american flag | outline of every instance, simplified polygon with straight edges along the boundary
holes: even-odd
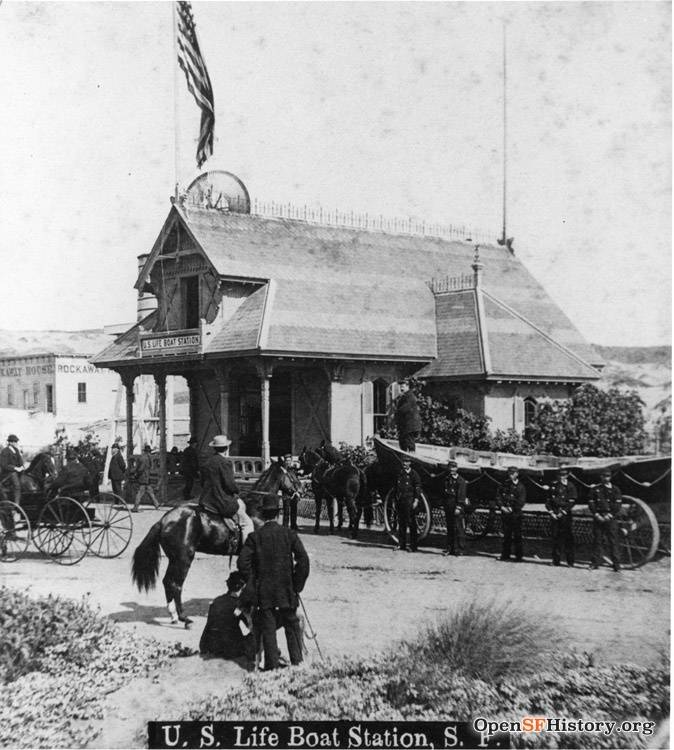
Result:
[[[178,0],[176,4],[177,20],[177,32],[178,62],[185,74],[188,88],[201,110],[201,120],[199,138],[196,156],[198,169],[213,152],[214,124],[215,120],[213,91],[207,69],[199,48],[191,5],[187,0]]]

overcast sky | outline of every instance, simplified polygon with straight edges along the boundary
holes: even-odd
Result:
[[[590,341],[601,344],[643,345],[671,342],[671,8],[669,3],[198,3],[193,4],[198,35],[214,88],[216,107],[215,156],[206,166],[231,170],[243,180],[253,197],[473,226],[500,235],[502,206],[502,20],[507,22],[509,130],[508,234],[514,236],[516,253]],[[151,248],[167,212],[174,179],[175,97],[171,3],[23,3],[6,1],[0,5],[0,249],[0,328],[84,328],[135,320],[135,257]],[[197,174],[194,160],[199,114],[181,78],[177,84],[179,179],[185,185]]]

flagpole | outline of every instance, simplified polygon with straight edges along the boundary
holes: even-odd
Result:
[[[503,36],[503,220],[502,241],[504,245],[507,237],[506,232],[506,211],[507,207],[506,203],[507,167],[507,90],[506,86],[507,78],[506,37],[506,25],[504,19],[502,28]]]
[[[178,103],[179,95],[178,72],[177,21],[176,4],[175,0],[171,0],[170,4],[172,16],[173,40],[173,58],[172,62],[174,89],[174,194],[176,202],[179,196],[179,144],[180,140],[179,136],[180,132],[179,123],[179,107]]]

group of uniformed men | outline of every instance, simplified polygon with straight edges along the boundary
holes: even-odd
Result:
[[[591,569],[599,568],[606,544],[614,571],[620,571],[619,531],[618,520],[621,509],[622,497],[620,489],[612,483],[610,469],[603,469],[600,474],[600,483],[592,487],[587,504],[593,520]],[[569,477],[569,469],[563,466],[558,469],[555,481],[546,490],[547,494],[545,506],[551,520],[552,564],[559,567],[563,551],[569,568],[575,566],[575,545],[572,523],[574,506],[578,499],[577,489]],[[503,534],[503,539],[500,560],[522,562],[524,556],[522,537],[523,510],[527,499],[525,485],[520,479],[518,467],[510,466],[506,481],[498,488],[494,507],[500,511]],[[449,460],[442,490],[442,501],[446,524],[446,546],[443,554],[461,556],[465,549],[465,516],[470,510],[466,481],[458,474],[458,463]],[[421,491],[421,482],[418,474],[412,467],[411,456],[403,456],[401,470],[394,485],[399,541],[396,549],[417,552],[417,528],[415,517]],[[409,547],[406,541],[409,529]]]

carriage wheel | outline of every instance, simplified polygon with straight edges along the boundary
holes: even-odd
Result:
[[[417,541],[420,542],[429,534],[431,525],[431,512],[429,503],[423,491],[420,491],[420,501],[415,513],[415,517],[417,525]],[[397,516],[394,497],[395,489],[391,489],[387,495],[384,502],[384,521],[385,529],[393,541],[398,542],[397,529]]]
[[[651,508],[643,501],[638,498],[623,495],[623,511],[619,521],[619,538],[622,561],[626,568],[637,568],[651,560],[657,551],[660,539],[660,533],[656,517]]]
[[[13,562],[26,551],[31,538],[31,529],[27,515],[20,506],[10,501],[0,501],[0,562]]]
[[[131,540],[133,528],[133,522],[129,507],[121,497],[110,492],[100,492],[98,496],[86,503],[85,508],[90,511],[92,531],[89,547],[94,555],[104,558],[115,558],[122,554],[128,546]]]
[[[71,565],[80,561],[87,553],[91,539],[91,526],[89,514],[81,504],[72,498],[58,496],[45,504],[38,518],[37,526],[34,536],[35,545],[44,553],[48,555],[56,562],[63,565]]]
[[[465,536],[468,541],[476,541],[483,538],[493,530],[495,513],[492,509],[480,508],[475,508],[465,514]]]

